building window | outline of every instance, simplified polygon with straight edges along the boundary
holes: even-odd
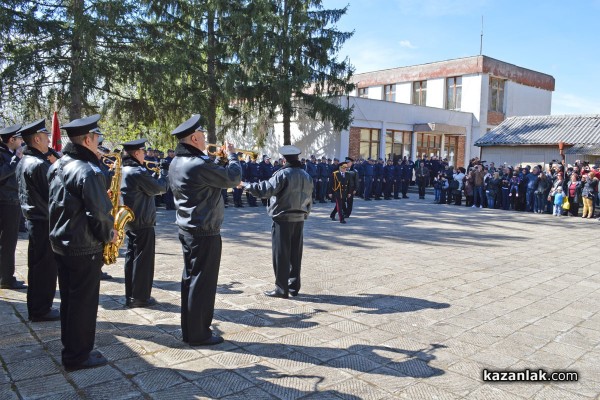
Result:
[[[413,83],[413,98],[412,103],[416,105],[421,105],[425,107],[426,103],[427,81],[416,81],[414,82]]]
[[[411,141],[412,133],[404,131],[386,130],[386,144],[385,153],[387,158],[395,161],[400,160],[405,156],[410,159],[411,157]]]
[[[358,88],[358,97],[363,98],[368,98],[368,87],[364,87],[366,88]]]
[[[453,77],[447,78],[446,91],[447,89],[447,99],[446,108],[450,110],[461,110],[462,81],[462,77]]]
[[[364,158],[364,159],[371,158],[375,159],[379,158],[379,153],[380,129],[366,129],[364,128],[360,130],[360,156]]]
[[[439,157],[441,150],[441,135],[437,134],[433,134],[417,133],[417,156],[425,157],[429,157],[434,156]]]
[[[504,104],[504,90],[505,80],[497,78],[490,77],[489,84],[489,101],[488,110],[497,112],[504,113],[503,102]]]
[[[392,84],[390,85],[384,85],[384,100],[386,101],[390,101],[395,102],[395,93],[396,85]]]

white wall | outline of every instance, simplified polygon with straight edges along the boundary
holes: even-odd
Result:
[[[383,95],[383,86],[372,86],[368,88],[368,98],[370,99],[377,100],[381,100],[384,98]]]
[[[493,162],[498,166],[505,162],[509,165],[513,166],[520,165],[530,165],[532,166],[540,164],[545,165],[554,160],[562,160],[557,146],[524,146],[500,146],[482,147],[482,159],[488,162]]]
[[[505,85],[505,115],[507,118],[513,116],[542,115],[551,115],[551,110],[552,92],[547,90],[532,87],[519,84],[508,80]]]
[[[440,78],[438,79],[433,79],[427,80],[427,90],[426,105],[429,107],[444,108],[445,104],[445,78]]]
[[[404,103],[407,104],[411,104],[412,100],[412,82],[404,82],[402,83],[397,83],[396,86],[396,102]]]

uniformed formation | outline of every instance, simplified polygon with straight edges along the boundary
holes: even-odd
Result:
[[[312,208],[313,182],[298,159],[301,150],[291,145],[280,148],[284,163],[279,169],[260,182],[242,181],[242,167],[231,143],[223,147],[227,160],[210,158],[206,153],[205,131],[200,125],[200,115],[195,115],[171,132],[180,142],[166,163],[148,163],[145,138],[123,143],[122,153],[110,153],[100,146],[102,134],[98,126],[99,114],[62,125],[71,141],[64,149],[62,157],[48,146],[50,142],[43,118],[26,126],[15,125],[1,130],[0,156],[0,284],[3,289],[27,289],[28,318],[34,322],[61,320],[62,364],[67,371],[104,366],[108,360],[94,346],[102,265],[110,259],[111,250],[126,238],[125,268],[125,305],[130,308],[151,306],[157,303],[151,296],[154,271],[156,206],[155,198],[167,194],[166,205],[175,209],[184,262],[181,286],[181,324],[183,341],[192,346],[219,344],[224,340],[211,331],[222,246],[220,231],[224,216],[223,190],[235,188],[238,198],[245,189],[250,198],[264,200],[273,221],[272,238],[275,287],[265,295],[286,298],[300,294],[304,221]],[[15,253],[20,214],[25,215],[29,239],[28,264],[28,286],[15,279]],[[61,297],[60,311],[52,308],[57,278]]]

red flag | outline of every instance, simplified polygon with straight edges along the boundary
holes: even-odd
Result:
[[[55,150],[60,152],[62,149],[61,138],[60,127],[58,119],[58,115],[56,111],[55,111],[53,115],[52,124],[52,146]]]

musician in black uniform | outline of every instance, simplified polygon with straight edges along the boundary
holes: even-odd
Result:
[[[125,227],[127,239],[127,248],[125,256],[125,286],[126,306],[130,308],[153,306],[157,302],[151,296],[155,262],[155,235],[156,209],[154,197],[166,193],[167,181],[161,172],[152,174],[144,165],[145,147],[146,139],[138,139],[123,144],[122,173],[121,191],[123,198],[123,204],[131,209],[134,215],[134,220],[129,222]]]
[[[97,156],[98,140],[101,134],[97,124],[100,114],[85,118],[75,120],[61,127],[66,130],[71,142],[63,150],[64,155],[50,167],[48,174],[49,188],[49,211],[50,241],[58,267],[59,288],[61,297],[60,314],[61,321],[62,365],[68,370],[98,367],[108,362],[101,353],[93,349],[94,345],[100,283],[100,273],[103,262],[103,246],[118,239],[113,227],[114,220],[111,214],[112,205],[106,191],[107,183],[99,165],[100,161]]]
[[[15,270],[15,256],[21,213],[18,194],[18,187],[16,177],[16,168],[22,156],[22,138],[18,132],[22,125],[13,125],[0,130],[0,289],[27,289],[23,281],[16,280],[14,276]]]
[[[177,223],[179,227],[179,238],[182,245],[184,261],[181,289],[182,302],[181,309],[182,340],[192,346],[201,345],[213,345],[223,342],[222,337],[213,335],[210,326],[212,322],[222,247],[220,230],[224,217],[224,205],[220,190],[238,186],[241,180],[241,168],[232,143],[227,144],[229,165],[221,166],[205,154],[206,146],[205,130],[200,126],[200,115],[194,115],[170,133],[179,139],[175,157],[171,163],[169,171],[170,185],[175,199]]]
[[[60,156],[49,147],[50,142],[49,133],[45,127],[45,120],[41,119],[22,128],[19,132],[26,144],[23,157],[17,166],[16,174],[22,211],[25,218],[29,240],[28,253],[28,282],[27,299],[28,319],[34,322],[43,321],[54,321],[60,319],[59,311],[52,306],[57,284],[57,267],[49,240],[48,204],[49,194],[47,175],[49,168]]]
[[[268,215],[273,219],[272,230],[272,257],[275,276],[275,289],[264,293],[270,297],[286,298],[298,295],[301,287],[301,280],[300,276],[303,246],[303,233],[304,221],[308,216],[312,207],[313,180],[303,167],[297,156],[302,152],[297,147],[288,145],[280,148],[280,154],[285,158],[286,164],[268,180],[257,183],[243,182],[244,188],[256,196],[264,199],[269,198]]]
[[[335,206],[330,215],[331,220],[335,221],[336,212],[339,215],[340,223],[346,224],[345,218],[347,217],[346,201],[353,189],[354,178],[353,175],[346,172],[348,167],[347,162],[344,161],[339,164],[338,170],[333,172],[330,182],[328,194],[328,197],[335,201]]]

